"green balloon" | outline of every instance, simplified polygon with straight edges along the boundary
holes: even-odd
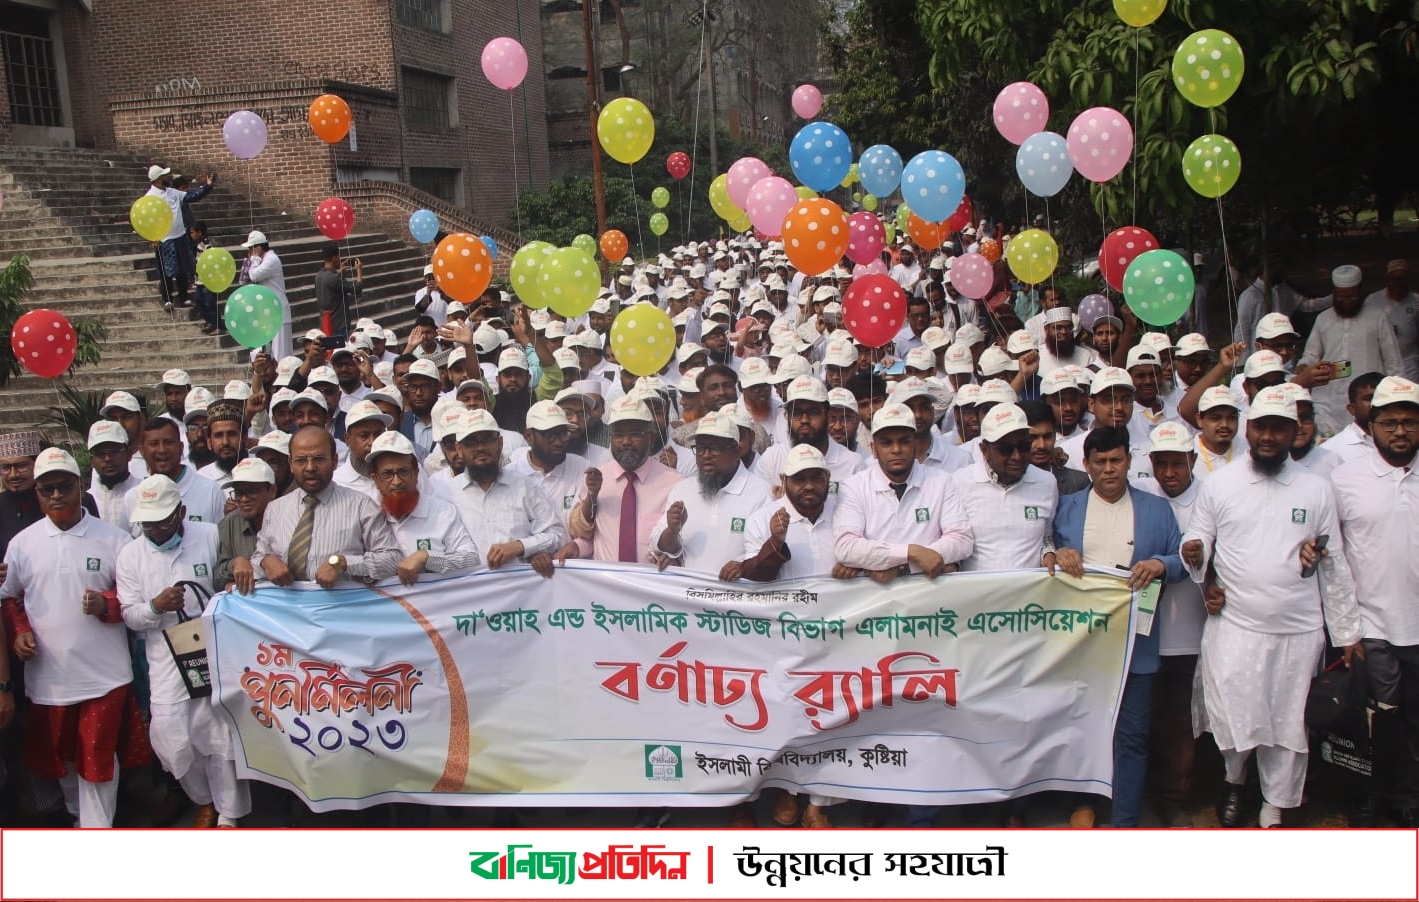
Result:
[[[898,230],[905,231],[908,229],[911,212],[907,204],[904,203],[897,206],[895,219]]]
[[[1140,320],[1155,326],[1168,326],[1180,319],[1187,311],[1192,303],[1195,285],[1193,272],[1184,259],[1173,251],[1157,249],[1145,252],[1136,258],[1128,267],[1124,275],[1123,288],[1125,299]]]
[[[594,258],[598,249],[597,243],[593,237],[587,234],[578,234],[573,240],[571,246],[581,250]]]
[[[893,223],[884,223],[885,241],[888,245],[894,243],[897,229]]]
[[[876,211],[879,202],[877,196],[870,194],[862,196],[861,202],[862,208],[870,212]]]
[[[266,346],[277,334],[282,326],[283,313],[280,301],[272,290],[261,285],[249,284],[240,287],[227,299],[224,311],[224,319],[227,332],[243,347],[254,349]]]
[[[1240,85],[1244,70],[1244,56],[1239,43],[1228,33],[1215,29],[1207,29],[1192,33],[1179,45],[1172,62],[1173,81],[1184,98],[1195,105],[1204,108],[1216,107],[1230,98]]]
[[[657,236],[664,235],[669,227],[669,222],[667,217],[664,213],[656,212],[649,218],[649,227],[653,234]]]
[[[651,198],[653,205],[657,208],[665,208],[668,204],[670,200],[670,192],[664,187],[656,187],[652,193]]]
[[[543,296],[554,311],[568,318],[578,317],[586,313],[595,300],[601,286],[601,272],[592,255],[575,246],[555,250],[544,259],[538,271],[537,282]]]
[[[525,245],[514,255],[509,272],[509,276],[513,292],[524,304],[535,309],[545,308],[548,304],[548,299],[543,296],[537,277],[542,262],[557,248],[553,245],[543,241],[532,241]]]
[[[237,265],[231,253],[222,248],[212,247],[205,250],[198,256],[196,264],[196,273],[203,286],[212,292],[218,294],[227,289],[233,283],[237,270]]]
[[[1222,135],[1210,134],[1199,137],[1186,150],[1182,159],[1183,174],[1190,187],[1203,197],[1216,198],[1223,196],[1234,187],[1239,178],[1241,167],[1240,153],[1234,142]]]

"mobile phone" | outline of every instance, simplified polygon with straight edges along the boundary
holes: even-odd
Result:
[[[319,342],[320,347],[325,350],[333,350],[344,346],[344,341],[340,338],[336,336],[327,336],[321,338]]]
[[[1329,534],[1322,534],[1316,537],[1315,543],[1318,554],[1328,546]],[[1309,578],[1315,574],[1316,570],[1316,565],[1302,568],[1301,573],[1302,578]]]
[[[1332,378],[1350,378],[1353,374],[1353,369],[1352,362],[1348,360],[1343,360],[1332,363],[1333,369]]]

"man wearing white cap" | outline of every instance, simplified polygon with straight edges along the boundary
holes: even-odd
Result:
[[[420,490],[420,466],[409,439],[391,430],[377,437],[367,453],[367,466],[378,489],[378,500],[396,538],[403,558],[395,569],[403,585],[415,585],[423,573],[447,574],[471,570],[480,565],[479,553],[462,520],[459,510],[453,502]]]
[[[137,766],[149,759],[132,687],[131,657],[115,590],[117,559],[131,536],[85,511],[79,466],[67,452],[52,447],[38,454],[33,469],[36,493],[44,516],[11,539],[5,553],[6,575],[0,587],[6,630],[16,656],[25,663],[25,693],[30,703],[23,732],[25,764],[38,780],[59,780],[68,814],[82,827],[111,827],[116,807],[120,766]],[[11,689],[8,672],[0,693],[8,698]]]
[[[1399,347],[1404,360],[1404,376],[1411,381],[1419,381],[1419,294],[1412,290],[1409,261],[1402,259],[1392,259],[1386,264],[1386,286],[1366,297],[1365,304],[1384,310],[1394,329]]]
[[[821,381],[811,376],[799,376],[789,383],[784,414],[788,442],[776,442],[758,458],[754,467],[754,474],[773,485],[783,473],[784,462],[793,450],[804,445],[814,448],[823,456],[831,475],[828,490],[835,497],[841,483],[862,467],[863,459],[834,440],[828,435],[829,391]]]
[[[380,492],[372,476],[368,456],[375,440],[392,425],[392,419],[384,413],[371,401],[363,400],[355,403],[347,414],[345,438],[347,449],[347,458],[335,471],[333,477],[335,483],[349,489],[360,492],[376,502],[380,501]]]
[[[438,400],[442,382],[437,366],[429,359],[420,359],[411,364],[404,383],[406,394],[409,404],[399,429],[413,443],[421,461],[432,451],[434,443],[433,428],[433,407]]]
[[[432,318],[436,328],[444,326],[447,319],[448,307],[447,300],[439,288],[432,264],[427,264],[423,270],[423,284],[416,292],[413,299],[413,307],[419,315],[426,315]]]
[[[1339,432],[1324,442],[1321,447],[1338,455],[1346,461],[1359,457],[1367,457],[1373,448],[1373,440],[1370,434],[1370,409],[1373,396],[1378,385],[1384,378],[1381,373],[1371,372],[1357,375],[1351,381],[1347,389],[1348,404],[1346,410],[1352,420]]]
[[[671,563],[731,581],[740,578],[747,518],[770,499],[770,484],[747,471],[739,459],[739,428],[729,417],[714,411],[697,421],[693,444],[697,474],[683,479],[668,493],[665,507],[650,535],[650,552],[662,569]]]
[[[1145,419],[1135,414],[1133,379],[1126,370],[1116,367],[1105,367],[1093,375],[1090,386],[1090,411],[1092,415],[1091,431],[1106,426],[1125,429],[1131,437],[1130,460],[1134,469],[1130,478],[1145,478],[1151,475],[1147,453],[1148,445],[1147,434],[1149,426]],[[1060,444],[1070,461],[1087,462],[1084,446],[1088,433],[1078,431]]]
[[[1054,550],[1051,525],[1059,497],[1053,476],[1030,465],[1031,437],[1027,415],[1016,404],[998,404],[982,419],[981,459],[952,473],[955,490],[969,519],[975,543],[971,555],[961,562],[962,571],[1026,569],[1045,565],[1045,557]]]
[[[250,561],[263,522],[266,509],[277,494],[275,471],[265,461],[255,457],[249,457],[234,468],[230,490],[237,507],[218,524],[218,554],[212,583],[219,591],[234,588],[247,595],[254,589],[255,577]]]
[[[1332,474],[1346,558],[1355,580],[1363,630],[1366,667],[1375,701],[1397,706],[1403,719],[1400,748],[1390,750],[1401,763],[1399,778],[1389,795],[1397,820],[1402,826],[1413,827],[1419,800],[1419,610],[1414,603],[1414,587],[1419,584],[1419,532],[1413,512],[1419,508],[1419,474],[1414,465],[1419,442],[1419,385],[1399,377],[1386,377],[1375,390],[1370,419],[1375,445],[1373,454],[1345,463]]]
[[[1212,733],[1225,761],[1227,786],[1218,804],[1218,818],[1223,827],[1240,826],[1248,760],[1255,752],[1263,796],[1260,827],[1280,826],[1282,810],[1300,805],[1310,744],[1303,719],[1307,692],[1326,642],[1323,625],[1348,662],[1359,649],[1362,629],[1333,492],[1326,481],[1292,464],[1289,453],[1296,431],[1296,406],[1286,392],[1274,387],[1257,393],[1248,412],[1247,431],[1250,459],[1219,471],[1204,482],[1180,551],[1194,581],[1202,583],[1212,568],[1226,601],[1207,604],[1210,615],[1204,628],[1197,685],[1201,693],[1194,729]],[[1329,552],[1319,553],[1319,536],[1328,536]],[[1302,567],[1319,563],[1319,579]]]
[[[510,471],[502,465],[503,443],[496,420],[486,411],[470,411],[460,422],[457,434],[465,471],[455,482],[454,502],[485,564],[494,570],[520,559],[545,578],[552,576],[552,554],[565,546],[568,538],[562,511],[534,479]]]
[[[1142,591],[1158,581],[1171,582],[1185,578],[1178,551],[1181,535],[1169,503],[1129,485],[1129,471],[1139,469],[1130,462],[1130,436],[1126,430],[1115,425],[1092,429],[1084,447],[1084,460],[1093,488],[1062,498],[1054,522],[1054,543],[1057,549],[1053,563],[1070,575],[1082,577],[1084,564],[1128,570],[1129,585],[1135,591]],[[1159,668],[1159,632],[1147,629],[1141,622],[1136,630],[1128,674],[1119,703],[1114,735],[1114,763],[1112,823],[1116,828],[1139,826],[1147,763],[1147,746],[1153,677]],[[1070,816],[1071,827],[1087,828],[1095,825],[1092,806],[1081,801]]]
[[[1240,434],[1240,411],[1231,390],[1223,386],[1213,386],[1202,393],[1198,406],[1197,424],[1199,428],[1194,447],[1195,456],[1194,475],[1199,482],[1236,460],[1246,460],[1248,449],[1245,437]]]
[[[936,426],[937,414],[937,394],[925,380],[909,378],[898,383],[888,397],[887,403],[905,406],[913,413],[917,435],[916,458],[921,465],[946,472],[953,472],[970,464],[972,454],[963,446],[952,443]]]
[[[139,500],[132,514],[143,535],[123,548],[117,560],[117,593],[125,625],[145,639],[150,689],[149,739],[162,766],[180,782],[185,793],[197,806],[193,827],[233,826],[251,810],[249,787],[236,776],[235,751],[228,728],[205,697],[192,697],[167,646],[163,632],[186,618],[200,618],[205,598],[215,589],[213,577],[219,554],[218,526],[211,523],[185,522],[181,496],[175,483],[163,475],[148,476],[134,492]]]
[[[1403,376],[1404,362],[1393,326],[1384,307],[1364,304],[1360,288],[1362,277],[1359,267],[1345,264],[1332,271],[1333,305],[1318,315],[1299,362],[1302,368],[1330,362],[1332,377],[1326,383],[1312,386],[1317,429],[1323,437],[1329,437],[1346,427],[1347,384],[1356,375],[1371,372],[1392,376]]]
[[[566,416],[570,428],[567,444],[567,452],[586,458],[591,466],[600,466],[612,459],[609,450],[606,446],[592,441],[590,433],[594,426],[605,432],[605,426],[597,418],[601,403],[600,386],[592,380],[579,380],[559,392],[555,400]]]
[[[571,424],[565,409],[553,400],[535,403],[528,411],[525,435],[527,446],[510,452],[508,468],[511,472],[528,477],[539,483],[559,513],[559,519],[564,520],[573,505],[585,471],[590,464],[586,457],[568,452]],[[566,395],[569,406],[582,400],[572,388],[559,394],[559,399]]]
[[[217,524],[225,516],[226,494],[213,480],[200,475],[195,468],[185,463],[182,455],[177,424],[164,417],[147,421],[142,430],[140,449],[149,473],[164,475],[176,483],[181,494],[188,520]],[[132,517],[138,498],[130,491],[124,498],[125,509],[134,537],[138,537],[137,526]]]
[[[1253,341],[1259,324],[1268,311],[1288,318],[1297,312],[1317,313],[1330,306],[1331,297],[1311,298],[1304,297],[1287,283],[1287,275],[1283,262],[1274,258],[1268,261],[1270,281],[1270,304],[1266,302],[1266,272],[1258,272],[1254,282],[1240,293],[1237,300],[1237,317],[1232,341],[1245,345],[1243,356],[1249,355],[1257,348]]]
[[[1298,430],[1291,449],[1291,458],[1296,464],[1317,475],[1326,478],[1343,462],[1339,455],[1318,446],[1315,408],[1310,392],[1299,383],[1293,381],[1282,383],[1279,387],[1290,395],[1297,407]]]
[[[269,345],[270,356],[278,360],[292,353],[292,328],[291,309],[287,295],[282,263],[275,251],[271,249],[266,234],[255,229],[241,246],[249,252],[243,267],[244,281],[260,285],[269,289],[275,294],[282,308],[282,320],[280,329]]]
[[[1043,312],[1043,342],[1040,350],[1039,375],[1043,378],[1052,371],[1072,364],[1087,368],[1096,368],[1100,365],[1097,354],[1090,349],[1078,345],[1075,340],[1074,315],[1068,306],[1056,306]]]
[[[273,431],[265,434],[249,452],[249,457],[261,460],[271,468],[275,478],[276,497],[289,493],[294,487],[289,459],[289,446],[291,434],[283,431]]]
[[[89,492],[94,499],[101,519],[127,532],[131,528],[126,516],[124,500],[127,493],[138,485],[142,478],[131,472],[130,461],[132,457],[127,433],[121,425],[109,420],[101,420],[91,425],[87,438],[93,476]]]

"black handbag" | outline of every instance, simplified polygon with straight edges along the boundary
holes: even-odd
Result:
[[[1364,713],[1369,690],[1367,673],[1361,658],[1357,655],[1353,658],[1351,667],[1346,668],[1341,660],[1336,661],[1312,679],[1305,707],[1305,722],[1310,729],[1323,732],[1345,723],[1350,719],[1359,719]]]
[[[190,698],[205,698],[211,696],[210,670],[202,619],[198,618],[189,618],[184,609],[178,609],[179,623],[166,628],[162,632]],[[191,581],[181,581],[175,585],[192,590],[197,597],[200,608],[204,608],[212,593],[205,585]]]

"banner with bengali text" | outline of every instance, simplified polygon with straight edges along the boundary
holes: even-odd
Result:
[[[891,584],[815,579],[762,584],[720,582],[705,573],[572,561],[547,581],[526,569],[486,571],[406,587],[396,583],[331,590],[262,586],[251,596],[219,595],[206,613],[214,701],[234,728],[241,776],[291,788],[318,811],[402,801],[442,805],[681,806],[734,804],[766,786],[892,804],[982,803],[1049,789],[1111,794],[1113,722],[1130,655],[1136,604],[1125,582],[1111,573],[1090,571],[1082,580],[1032,571],[899,578]]]

